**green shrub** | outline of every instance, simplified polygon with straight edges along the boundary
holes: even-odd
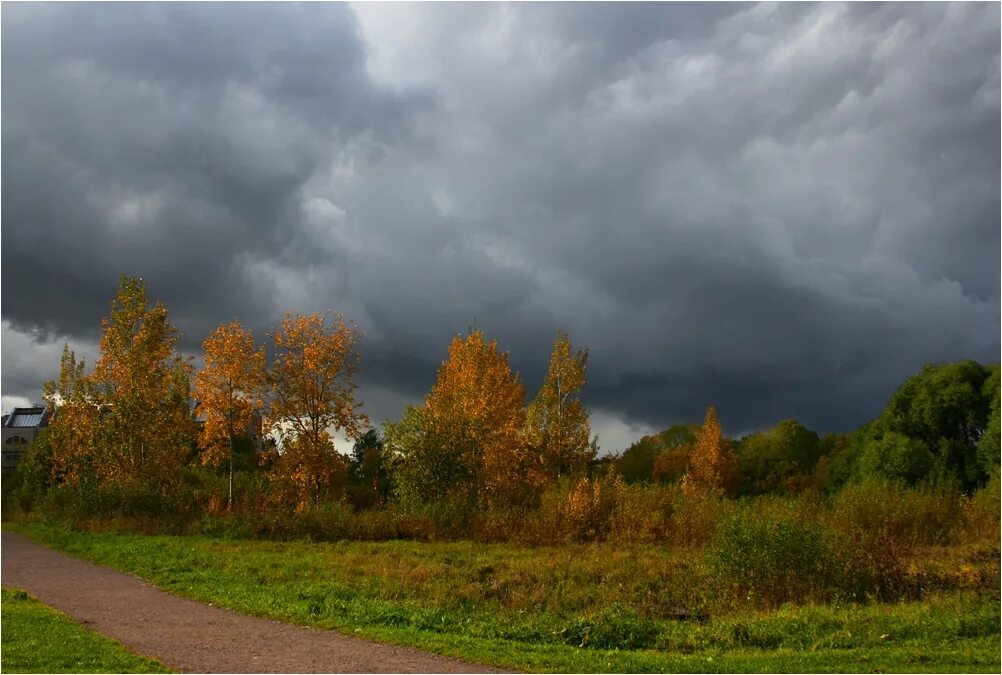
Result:
[[[832,595],[832,551],[820,524],[801,522],[793,511],[780,515],[756,513],[749,509],[723,521],[718,528],[707,550],[708,559],[715,579],[722,593],[730,592],[753,602],[773,606],[789,601],[827,598]]]
[[[576,619],[558,634],[565,643],[584,648],[605,649],[645,649],[653,647],[659,631],[658,625],[655,621],[642,617],[633,610],[614,604],[594,616]]]

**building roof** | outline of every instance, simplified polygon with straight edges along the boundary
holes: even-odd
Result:
[[[35,406],[31,407],[15,407],[9,415],[5,416],[3,424],[4,428],[36,428],[47,425],[48,417],[45,406]]]

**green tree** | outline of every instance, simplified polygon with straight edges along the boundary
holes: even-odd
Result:
[[[746,494],[758,494],[775,491],[788,491],[798,476],[805,477],[813,472],[820,457],[821,451],[817,434],[794,420],[783,420],[771,429],[744,437],[738,443],[736,449],[739,458],[741,475],[739,492]]]
[[[854,434],[841,434],[829,433],[820,439],[819,448],[821,456],[815,469],[814,484],[821,490],[827,493],[835,492],[850,478],[854,469],[856,455],[853,451]]]
[[[13,476],[4,478],[3,485],[5,496],[9,492],[14,496],[22,510],[27,513],[43,498],[54,485],[53,454],[50,428],[43,428],[37,434],[28,448],[22,455]]]
[[[986,475],[978,456],[978,446],[988,427],[992,399],[985,395],[985,385],[991,374],[988,369],[973,361],[969,361],[924,367],[921,372],[905,381],[897,390],[881,416],[880,423],[883,433],[894,432],[922,442],[935,458],[934,465],[957,478],[964,489],[971,489],[985,480]]]
[[[984,384],[982,391],[982,397],[990,402],[988,419],[985,432],[979,441],[977,451],[979,463],[983,472],[988,475],[998,472],[1000,464],[1000,425],[1000,367],[998,363],[990,367],[991,374]]]
[[[354,443],[349,460],[349,476],[352,483],[353,502],[359,507],[367,507],[385,500],[390,493],[390,477],[384,451],[384,442],[376,429],[369,429]]]
[[[914,484],[928,475],[934,466],[935,458],[926,445],[921,441],[896,432],[886,432],[878,439],[870,441],[863,446],[859,459],[859,473],[864,478],[877,477]]]
[[[466,493],[473,476],[462,460],[462,447],[437,442],[426,422],[426,409],[422,406],[407,406],[399,422],[384,422],[384,446],[394,477],[393,493],[404,508],[413,508],[445,500],[458,492]]]
[[[615,469],[627,483],[648,482],[652,480],[657,459],[664,452],[690,446],[695,442],[695,433],[699,426],[690,424],[676,424],[654,435],[645,436],[625,450],[615,461]]]

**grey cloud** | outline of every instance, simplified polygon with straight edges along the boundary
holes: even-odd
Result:
[[[375,421],[394,416],[429,387],[452,335],[476,322],[508,349],[531,392],[541,380],[554,329],[562,328],[593,351],[587,401],[624,428],[654,428],[700,417],[705,404],[716,403],[728,432],[744,432],[792,415],[822,431],[853,428],[877,412],[898,382],[925,362],[969,358],[997,361],[999,350],[999,7],[991,4],[669,4],[629,5],[137,5],[123,12],[98,5],[8,5],[3,7],[3,313],[5,333],[38,329],[93,340],[121,272],[144,275],[154,296],[167,302],[192,352],[210,327],[237,316],[261,332],[283,311],[342,310],[363,328],[364,379]],[[4,366],[4,391],[15,394],[26,384]]]

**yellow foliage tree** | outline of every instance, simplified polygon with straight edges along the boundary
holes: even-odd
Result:
[[[103,320],[103,331],[100,341],[100,356],[88,381],[89,395],[99,411],[93,442],[95,471],[104,482],[122,484],[137,482],[162,491],[180,483],[180,473],[194,436],[193,420],[188,407],[191,365],[175,351],[179,333],[169,322],[166,308],[160,302],[149,308],[144,281],[140,278],[123,276],[109,316]]]
[[[93,445],[97,436],[98,408],[90,391],[90,383],[85,373],[85,364],[83,360],[78,362],[74,353],[66,343],[62,352],[59,380],[45,382],[43,387],[44,397],[50,409],[54,411],[49,427],[49,435],[52,452],[52,478],[58,483],[76,483],[92,470]]]
[[[266,380],[264,347],[255,347],[253,335],[236,320],[227,325],[220,325],[203,341],[204,367],[196,374],[194,396],[199,402],[196,412],[206,418],[199,440],[202,462],[216,468],[228,459],[229,469],[229,481],[227,509],[232,509],[233,493],[233,456],[236,437],[246,435],[254,417],[263,407]]]
[[[291,485],[298,509],[318,505],[323,497],[334,493],[343,486],[343,479],[346,474],[346,459],[336,450],[332,435],[340,430],[349,438],[357,438],[369,420],[361,410],[362,402],[355,399],[356,384],[354,378],[359,368],[359,358],[355,346],[361,334],[354,324],[346,324],[341,314],[336,315],[330,330],[323,314],[298,315],[290,312],[284,316],[281,327],[272,334],[275,352],[271,373],[272,399],[268,425],[282,438],[282,451],[273,469],[273,475],[279,482]]]
[[[496,341],[486,342],[482,331],[472,331],[464,338],[458,335],[451,343],[446,361],[439,368],[437,382],[427,396],[423,417],[425,434],[435,440],[437,454],[458,458],[468,478],[471,499],[490,505],[521,500],[527,491],[540,484],[539,463],[533,463],[522,436],[525,421],[524,388],[517,374],[510,372],[507,352],[499,353]]]
[[[691,452],[687,471],[682,480],[682,489],[686,495],[704,494],[723,495],[732,482],[737,463],[735,454],[724,437],[713,406],[709,405],[703,424],[696,432],[696,439]]]
[[[590,427],[587,410],[582,406],[579,395],[586,382],[585,374],[588,356],[587,350],[572,351],[571,343],[566,333],[558,332],[553,345],[546,379],[537,395],[528,407],[526,415],[526,440],[530,447],[538,454],[545,473],[551,481],[565,475],[581,475],[597,453],[596,441],[590,439]]]

